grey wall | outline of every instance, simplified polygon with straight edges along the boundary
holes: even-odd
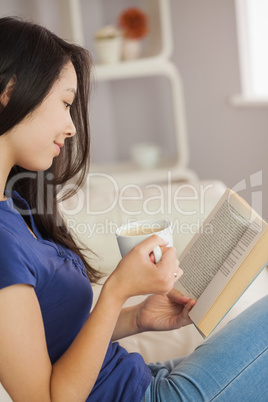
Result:
[[[268,107],[235,107],[230,104],[230,97],[240,92],[240,83],[234,0],[205,0],[199,1],[171,0],[174,40],[174,53],[172,59],[180,70],[184,83],[190,152],[190,165],[198,174],[200,178],[220,179],[231,187],[246,178],[247,191],[241,193],[251,202],[250,176],[256,172],[262,171],[262,185],[252,189],[255,193],[258,189],[263,192],[263,216],[268,219],[268,161],[267,157],[268,143]]]
[[[268,219],[268,163],[266,155],[267,147],[268,111],[267,106],[260,107],[235,107],[230,104],[230,97],[240,92],[240,83],[234,0],[170,0],[173,27],[174,47],[172,59],[180,71],[184,84],[186,109],[190,154],[190,167],[195,170],[201,179],[220,179],[230,188],[245,179],[246,190],[240,193],[250,202],[252,197],[252,192],[261,191],[263,196],[263,216]],[[130,80],[124,83],[102,84],[93,91],[91,109],[94,157],[98,161],[112,161],[117,158],[122,159],[128,155],[128,148],[136,135],[139,139],[142,128],[146,126],[146,133],[153,132],[158,141],[163,141],[163,131],[169,132],[172,128],[169,124],[169,99],[162,81],[157,84],[158,93],[150,97],[155,86],[150,81],[142,83],[143,89],[149,97],[138,98],[137,83]],[[0,14],[21,14],[43,20],[49,27],[59,29],[56,20],[60,15],[55,1],[27,0],[0,0]],[[122,0],[113,0],[98,2],[90,0],[81,0],[84,8],[85,31],[87,38],[87,45],[93,53],[92,42],[89,38],[103,15],[100,4],[111,5],[112,1],[122,5]],[[258,171],[262,171],[262,185],[251,188],[250,177]],[[135,103],[139,105],[140,112],[138,121],[131,121],[130,105],[134,108]],[[166,152],[172,154],[172,139],[166,136]],[[149,101],[152,118],[148,118],[144,110]],[[125,6],[132,4],[139,5],[137,0],[123,2]],[[105,8],[105,23],[110,21]],[[115,12],[113,7],[110,20],[113,21]],[[163,110],[162,119],[156,111]],[[123,137],[118,139],[119,127]],[[121,145],[115,147],[115,140]],[[104,147],[103,137],[106,138]]]

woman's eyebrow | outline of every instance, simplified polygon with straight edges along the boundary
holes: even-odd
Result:
[[[65,90],[66,92],[70,92],[74,94],[74,99],[76,96],[77,92],[75,88],[66,88]]]
[[[65,92],[69,93],[68,92],[73,94],[73,102],[76,98],[77,94],[77,90],[73,87],[67,87],[65,90]]]
[[[75,96],[77,92],[75,88],[66,88],[66,91],[71,92],[72,92]]]

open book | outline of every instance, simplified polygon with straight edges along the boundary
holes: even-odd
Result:
[[[197,300],[189,315],[196,327],[204,338],[208,337],[230,309],[261,271],[268,263],[268,225],[251,207],[246,201],[231,190],[227,189],[223,196],[204,222],[201,229],[192,239],[179,257],[180,266],[184,272],[183,276],[176,282],[175,286],[181,293]]]

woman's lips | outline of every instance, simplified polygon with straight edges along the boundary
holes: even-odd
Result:
[[[61,144],[54,142],[55,148],[56,146],[57,154],[58,156],[60,153],[60,151],[63,146],[63,144]]]

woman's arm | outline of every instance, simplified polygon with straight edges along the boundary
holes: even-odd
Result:
[[[47,350],[44,328],[41,313],[34,289],[27,285],[14,285],[0,290],[0,380],[14,401],[65,401],[84,401],[89,395],[99,373],[102,364],[119,314],[122,307],[121,301],[104,291],[100,298],[98,303],[71,346],[52,367]]]
[[[3,385],[14,401],[33,401],[38,399],[41,402],[51,400],[49,391],[50,385],[51,369],[51,365],[47,350],[44,328],[40,308],[33,288],[28,285],[14,285],[0,290],[0,380]]]
[[[118,318],[112,337],[112,341],[115,341],[141,332],[137,324],[137,314],[138,316],[139,305],[134,305],[136,306],[127,307],[122,309]]]
[[[132,296],[150,293],[168,293],[174,284],[174,269],[177,265],[175,249],[170,249],[164,254],[160,263],[156,265],[151,262],[149,256],[151,251],[158,245],[163,246],[163,241],[156,236],[152,236],[135,248],[120,262],[115,270],[105,283],[95,307],[81,330],[72,344],[56,363],[52,367],[47,350],[43,321],[39,305],[34,289],[27,285],[14,285],[0,290],[0,380],[14,401],[46,401],[82,402],[87,398],[91,391],[99,374],[109,343],[114,331],[122,307],[127,299]]]

